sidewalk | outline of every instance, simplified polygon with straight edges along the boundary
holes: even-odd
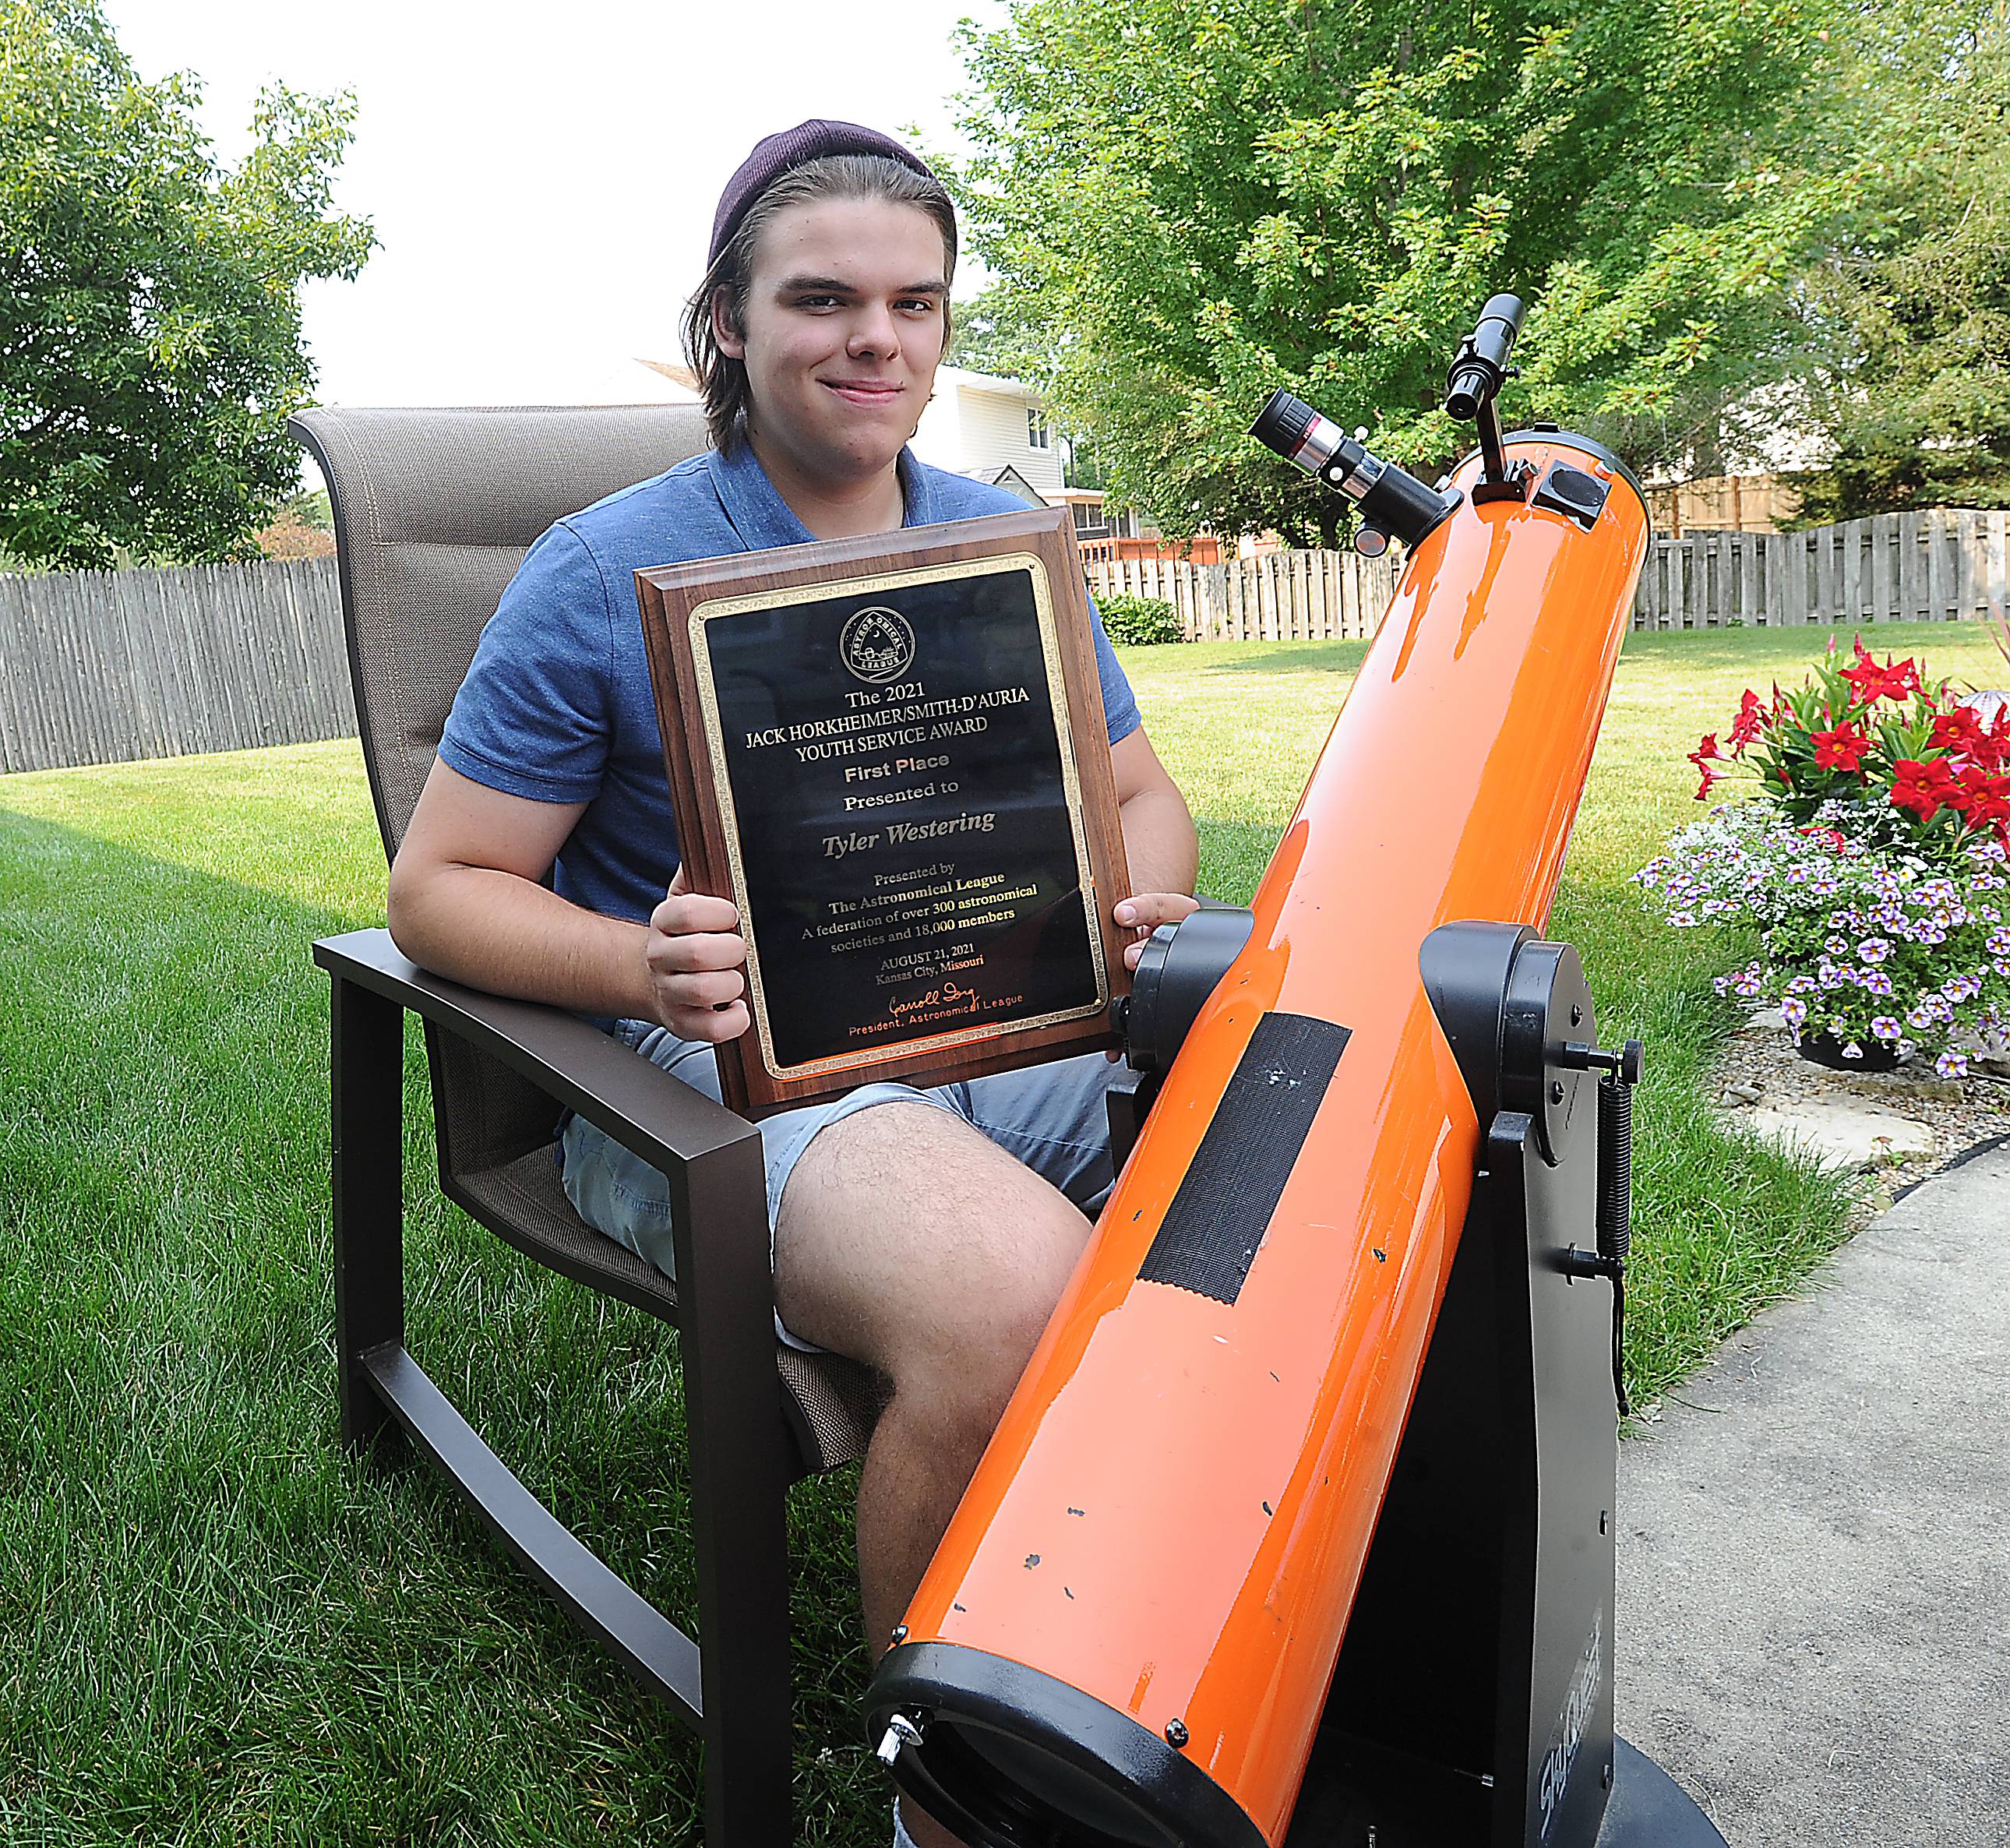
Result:
[[[1619,1729],[1675,1775],[1736,1848],[1997,1848],[2010,1843],[2010,1147],[1999,1146],[1923,1183],[1836,1255],[1807,1297],[1770,1310],[1664,1404],[1662,1420],[1621,1448],[1616,1691]]]

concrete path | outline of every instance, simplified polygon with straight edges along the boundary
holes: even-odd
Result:
[[[1621,1448],[1616,1699],[1620,1730],[1676,1775],[1735,1848],[2003,1848],[2010,1843],[2010,1147],[1996,1147],[1923,1183],[1837,1255],[1806,1298],[1770,1310],[1664,1405],[1661,1421]]]

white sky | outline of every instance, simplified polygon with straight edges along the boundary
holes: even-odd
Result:
[[[606,402],[640,356],[676,361],[677,311],[700,276],[712,215],[723,183],[761,136],[815,116],[855,120],[894,134],[918,126],[925,147],[955,149],[953,95],[969,86],[951,35],[961,17],[996,21],[1002,0],[900,0],[897,6],[850,9],[814,0],[342,0],[331,6],[248,0],[105,0],[122,45],[148,80],[184,69],[204,80],[203,124],[228,163],[242,154],[258,88],[273,79],[316,94],[353,88],[360,111],[337,186],[339,208],[373,220],[379,244],[357,282],[307,284],[304,325],[323,402],[357,406]]]

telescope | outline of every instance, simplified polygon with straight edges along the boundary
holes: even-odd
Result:
[[[1640,1046],[1603,1047],[1576,951],[1543,936],[1650,533],[1638,482],[1600,443],[1547,425],[1502,433],[1495,410],[1522,312],[1496,296],[1451,368],[1447,408],[1480,426],[1481,447],[1434,487],[1383,461],[1300,400],[1275,394],[1252,432],[1408,548],[1398,588],[1249,908],[1206,908],[1148,942],[1122,1023],[1135,1076],[1111,1097],[1117,1181],[1087,1248],[867,1692],[868,1732],[903,1793],[976,1848],[1722,1848],[1721,1837],[1670,1777],[1613,1733],[1614,1482],[1633,1085]]]

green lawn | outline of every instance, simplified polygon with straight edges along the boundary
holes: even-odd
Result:
[[[382,865],[354,746],[338,744],[0,780],[0,1838],[9,1843],[682,1843],[694,1839],[694,1750],[513,1573],[459,1508],[417,1470],[365,1467],[336,1448],[327,1272],[325,985],[306,953],[314,935],[382,919]],[[1745,631],[1632,639],[1554,925],[1584,951],[1607,1035],[1638,1032],[1650,1046],[1636,1147],[1636,1271],[1628,1357],[1638,1395],[1659,1393],[1833,1244],[1843,1204],[1832,1185],[1712,1128],[1697,1074],[1728,1016],[1709,992],[1710,945],[1651,929],[1625,880],[1693,805],[1682,752],[1753,683],[1797,674],[1822,634]],[[439,1379],[488,1413],[490,1434],[562,1513],[668,1609],[690,1616],[671,1338],[658,1324],[542,1273],[431,1200],[421,1057],[410,1047],[412,1345]],[[1129,653],[1152,732],[1203,820],[1205,883],[1238,899],[1253,885],[1362,651],[1358,645],[1216,645]],[[799,1490],[794,1511],[802,1701],[797,1792],[803,1842],[876,1848],[887,1839],[886,1793],[858,1734],[863,1675],[849,1566],[848,1476]],[[1982,636],[1940,627],[1891,633],[1940,670],[1997,684],[2005,673]]]

